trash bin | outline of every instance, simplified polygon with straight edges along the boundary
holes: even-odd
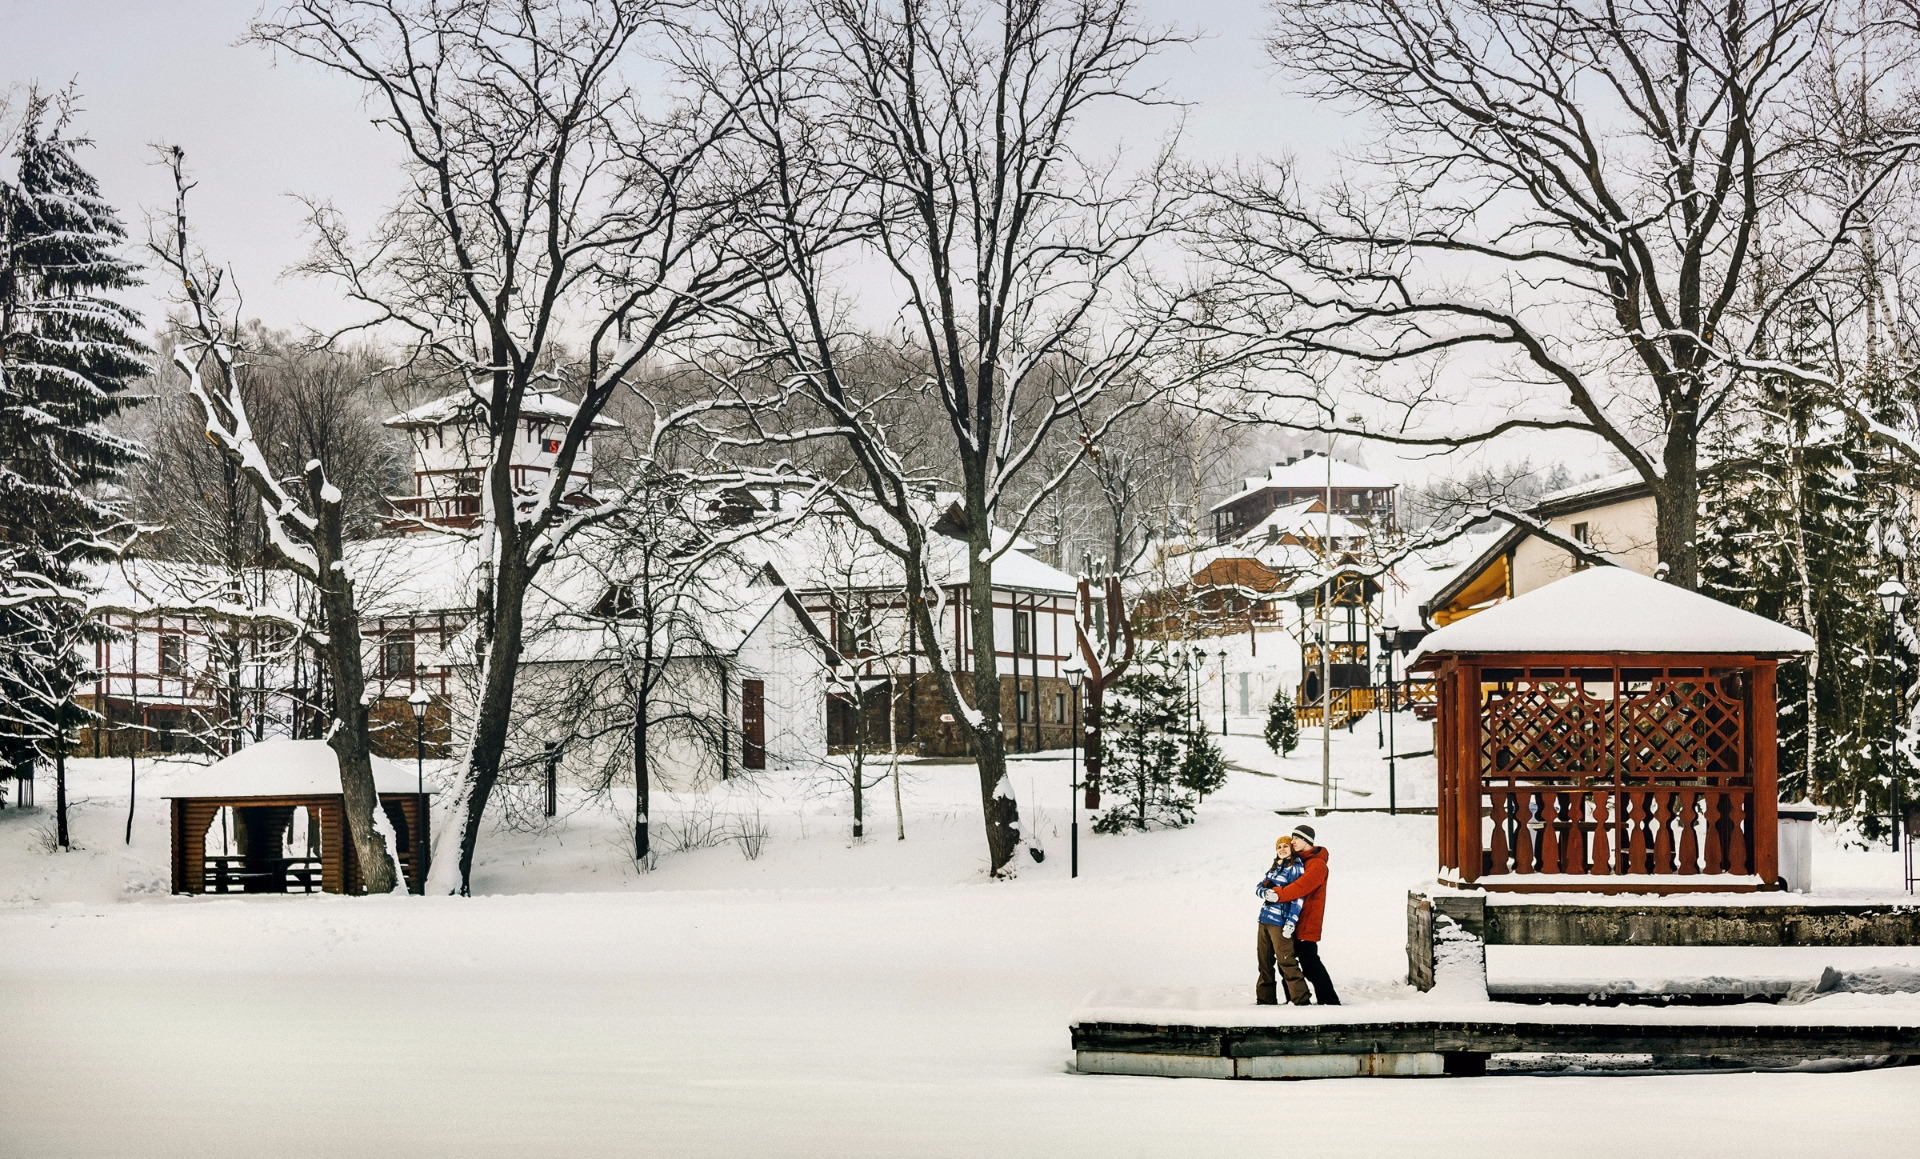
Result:
[[[1818,808],[1809,802],[1782,803],[1777,807],[1778,827],[1778,856],[1779,872],[1790,892],[1810,893],[1813,887],[1812,852],[1814,824],[1818,816]]]

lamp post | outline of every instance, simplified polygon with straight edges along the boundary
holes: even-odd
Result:
[[[416,724],[416,759],[418,832],[412,835],[418,863],[415,872],[418,888],[416,892],[424,893],[424,885],[430,854],[430,843],[426,839],[429,804],[424,792],[424,721],[430,698],[425,689],[417,685],[408,698],[409,708]]]
[[[1221,689],[1222,723],[1221,734],[1223,738],[1228,735],[1228,713],[1227,672],[1226,667],[1227,651],[1223,647],[1217,651]]]
[[[1200,722],[1200,711],[1198,701],[1198,688],[1199,675],[1206,658],[1206,654],[1203,647],[1195,647],[1189,651],[1188,657],[1189,677],[1189,726],[1196,732],[1204,730]]]
[[[1082,681],[1085,673],[1084,666],[1076,660],[1064,665],[1064,673],[1071,691],[1072,709],[1072,722],[1070,726],[1070,878],[1077,878],[1078,828],[1077,816],[1079,792],[1082,786],[1078,782],[1079,698]]]
[[[1383,628],[1381,635],[1383,649],[1384,681],[1388,695],[1387,712],[1387,742],[1389,766],[1389,816],[1397,816],[1397,776],[1393,730],[1393,712],[1395,707],[1393,695],[1393,656],[1398,640],[1398,626],[1388,625]]]
[[[422,688],[416,687],[408,699],[409,707],[416,724],[416,757],[417,791],[424,799],[424,720],[430,700],[429,694]]]
[[[1898,579],[1889,579],[1878,587],[1876,594],[1889,619],[1895,647],[1900,645],[1900,616],[1908,591]],[[1900,762],[1896,759],[1890,766],[1890,802],[1892,847],[1896,852],[1899,848],[1903,813],[1902,807],[1901,776]],[[1895,709],[1897,720],[1902,699],[1900,679],[1895,675]]]

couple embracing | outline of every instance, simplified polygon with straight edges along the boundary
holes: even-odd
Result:
[[[1320,1005],[1340,1004],[1318,952],[1328,874],[1326,849],[1315,844],[1315,830],[1303,824],[1277,842],[1274,864],[1255,889],[1263,904],[1259,915],[1257,1004],[1277,1005],[1276,964],[1290,1003],[1307,1005],[1309,982]]]

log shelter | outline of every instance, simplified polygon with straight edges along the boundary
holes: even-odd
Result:
[[[1412,669],[1431,673],[1437,686],[1438,864],[1443,885],[1521,892],[1667,893],[1689,891],[1742,892],[1782,888],[1778,872],[1776,667],[1814,648],[1805,633],[1622,568],[1602,567],[1582,571],[1433,632],[1413,659]]]
[[[337,757],[323,740],[275,740],[244,748],[232,756],[177,778],[162,796],[170,802],[172,893],[358,893],[362,888],[361,869],[346,831]],[[422,894],[430,857],[431,791],[419,792],[416,770],[375,756],[372,761],[380,805],[393,834],[400,871],[408,892]],[[207,837],[224,809],[230,809],[227,851],[217,855],[207,853]],[[306,839],[299,854],[288,850],[286,839],[297,810],[307,810]]]

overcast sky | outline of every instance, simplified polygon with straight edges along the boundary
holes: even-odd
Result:
[[[300,196],[334,202],[357,228],[368,225],[397,190],[397,150],[385,134],[373,129],[355,87],[304,62],[276,58],[266,49],[240,42],[260,0],[0,0],[0,85],[76,83],[81,96],[80,127],[98,146],[84,158],[137,237],[144,237],[147,213],[167,205],[171,189],[151,147],[161,143],[181,145],[197,180],[195,225],[207,250],[231,265],[247,298],[246,313],[279,327],[328,326],[353,317],[328,284],[283,273],[305,253]],[[1171,49],[1150,65],[1171,94],[1187,102],[1187,152],[1210,158],[1289,154],[1320,171],[1366,128],[1340,111],[1293,96],[1267,62],[1259,41],[1267,16],[1262,5],[1244,0],[1145,0],[1148,18],[1206,34],[1192,46]],[[1577,470],[1599,466],[1587,440],[1582,438],[1499,450],[1495,459],[1528,450],[1570,459]],[[1417,478],[1432,469],[1374,450],[1367,460],[1388,473]],[[128,300],[155,323],[162,308],[163,288],[152,284]],[[1150,126],[1139,144],[1149,146],[1158,129]]]

